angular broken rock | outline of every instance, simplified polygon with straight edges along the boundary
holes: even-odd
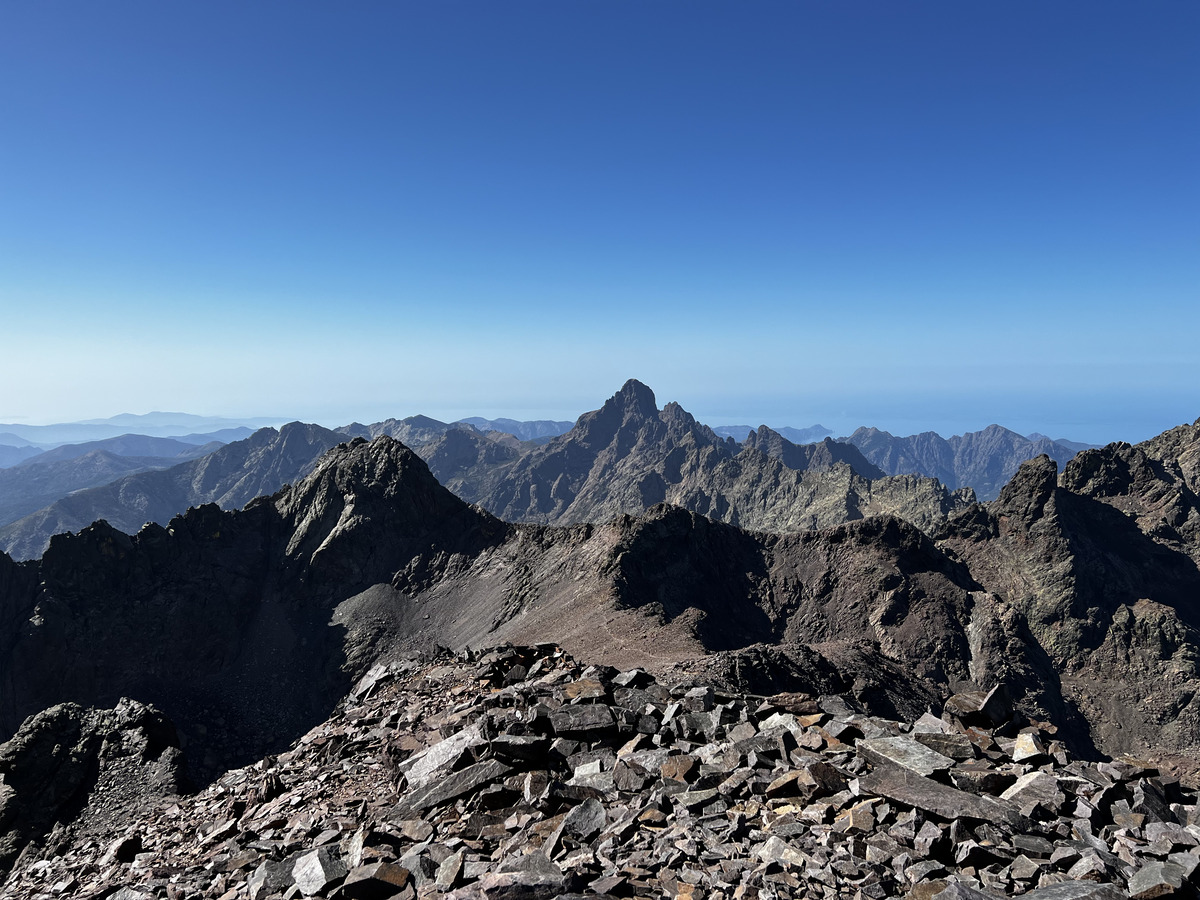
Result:
[[[787,865],[804,868],[811,860],[807,855],[799,851],[777,836],[772,836],[755,849],[755,855],[764,862],[779,862]]]
[[[580,841],[586,841],[599,832],[604,826],[606,822],[606,813],[603,805],[598,799],[590,798],[572,808],[566,815],[562,824],[562,833],[569,834]]]
[[[616,724],[611,708],[602,704],[580,704],[565,706],[553,711],[550,717],[551,725],[555,733],[560,736],[588,738],[614,729]]]
[[[410,793],[395,807],[393,814],[404,819],[411,812],[418,812],[467,794],[484,784],[494,781],[511,771],[510,767],[495,759],[490,759],[472,765],[436,781],[424,788]]]
[[[1068,881],[1035,889],[1022,895],[1025,900],[1126,900],[1126,893],[1112,885],[1089,881]]]
[[[1016,782],[1000,795],[1001,800],[1008,801],[1017,806],[1025,816],[1032,815],[1035,806],[1039,805],[1048,812],[1054,814],[1058,812],[1066,799],[1059,789],[1058,781],[1052,776],[1042,771],[1034,771],[1019,777]]]
[[[963,818],[1003,823],[1015,829],[1023,829],[1026,821],[1017,808],[1002,800],[967,793],[931,780],[904,769],[892,766],[880,766],[859,781],[860,793],[878,795],[947,818]]]
[[[400,771],[405,774],[410,787],[417,788],[422,787],[437,775],[439,771],[450,766],[460,758],[466,750],[486,744],[481,723],[476,723],[435,744],[424,751],[411,757],[400,766]]]
[[[293,883],[292,870],[293,860],[286,860],[278,861],[268,860],[261,863],[248,879],[248,892],[251,900],[259,900],[259,898],[282,892],[285,888]]]
[[[919,732],[914,730],[911,738],[938,753],[956,760],[967,760],[975,758],[976,754],[975,747],[966,735],[959,733]]]
[[[1200,872],[1200,795],[1189,786],[1160,777],[1148,764],[1068,762],[1060,748],[1043,755],[1038,772],[1012,761],[1020,721],[997,732],[923,717],[914,727],[865,714],[831,697],[821,698],[821,712],[798,716],[764,700],[685,683],[670,688],[642,675],[621,686],[604,667],[584,669],[555,648],[509,648],[454,657],[443,650],[350,699],[287,751],[225,775],[196,795],[175,795],[166,811],[122,818],[119,830],[74,834],[64,825],[32,849],[0,886],[0,898],[113,898],[132,891],[129,900],[296,900],[306,894],[334,900],[603,900],[605,895],[692,900],[859,897],[863,900],[1020,896],[1034,900],[1089,900],[1165,896]],[[129,866],[104,853],[124,834],[139,834],[141,847]],[[576,700],[562,707],[566,684],[580,685]],[[1006,788],[1020,805],[997,798]]]
[[[341,887],[341,895],[349,900],[386,900],[400,893],[410,882],[410,871],[391,862],[382,861],[360,866],[350,871]]]
[[[1014,762],[1022,762],[1043,757],[1046,753],[1045,747],[1037,736],[1031,733],[1020,733],[1017,737],[1011,756]]]
[[[535,851],[501,865],[499,871],[484,875],[478,883],[478,889],[487,900],[549,900],[562,894],[567,881],[560,867],[542,853]]]
[[[958,882],[954,882],[948,885],[941,891],[932,896],[932,900],[995,900],[992,896]]]
[[[998,685],[988,692],[974,691],[955,694],[945,702],[945,712],[961,720],[966,724],[985,723],[995,726],[1001,725],[1013,715],[1011,696],[1004,685]]]
[[[292,879],[305,897],[319,894],[343,879],[347,874],[347,868],[329,847],[320,847],[297,858],[291,871]]]
[[[1154,861],[1147,864],[1137,871],[1129,880],[1128,889],[1131,900],[1146,900],[1157,897],[1172,896],[1181,889],[1186,878],[1184,870],[1175,863]]]

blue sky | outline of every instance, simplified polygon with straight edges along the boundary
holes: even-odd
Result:
[[[993,422],[1082,440],[1139,439],[1200,415],[1196,341],[1200,322],[1200,6],[1186,2],[662,2],[64,3],[0,6],[0,422],[47,422],[171,408],[212,415],[283,415],[333,424],[412,414],[574,418],[635,376],[708,421],[963,432]]]

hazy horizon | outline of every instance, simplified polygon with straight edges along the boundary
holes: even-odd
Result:
[[[800,429],[820,425],[830,429],[834,438],[847,436],[860,426],[874,427],[901,437],[932,430],[944,437],[979,431],[994,423],[1025,436],[1036,432],[1051,438],[1099,444],[1121,441],[1136,443],[1179,425],[1192,424],[1199,416],[1169,420],[1170,412],[1163,409],[1146,409],[1143,428],[1119,434],[1104,434],[1088,429],[1086,415],[1072,419],[1069,415],[1048,423],[1014,411],[1010,416],[989,418],[977,414],[954,417],[919,416],[909,412],[886,411],[884,402],[875,399],[876,418],[871,419],[835,412],[810,417],[729,412],[720,407],[693,406],[678,398],[655,393],[659,408],[675,400],[699,421],[712,427],[742,425],[754,428],[764,424],[773,428],[790,427]],[[37,426],[102,422],[126,416],[180,415],[239,423],[258,420],[260,425],[302,421],[333,429],[356,422],[367,424],[423,414],[446,423],[477,416],[491,420],[505,418],[521,421],[544,420],[575,422],[581,414],[599,408],[620,385],[618,384],[583,408],[501,407],[479,409],[467,406],[413,407],[400,410],[382,409],[357,415],[245,415],[214,413],[194,413],[181,410],[154,410],[141,413],[122,412],[105,417],[91,415],[75,419],[22,421],[0,414],[0,432],[5,424]],[[131,430],[136,434],[136,423],[130,423]]]
[[[159,408],[256,414],[277,410],[325,425],[412,415],[569,419],[598,405],[632,375],[710,424],[826,425],[839,435],[866,424],[896,433],[973,431],[992,423],[1079,441],[1140,440],[1200,416],[1196,339],[1200,325],[1200,5],[1070,0],[1053,4],[746,2],[426,4],[337,7],[312,2],[167,4],[114,0],[103,5],[7,4],[0,12],[0,379],[0,421],[73,420]]]

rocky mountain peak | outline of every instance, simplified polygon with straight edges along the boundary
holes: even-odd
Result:
[[[408,491],[429,489],[436,482],[425,463],[401,442],[386,435],[382,435],[370,441],[360,437],[334,448],[323,456],[313,472],[303,483],[310,489],[318,486],[344,494],[372,492],[391,498]]]
[[[178,740],[173,724],[155,708],[124,698],[111,710],[84,709],[73,703],[59,704],[30,717],[10,740],[0,746],[0,868],[7,869],[30,840],[42,836],[55,822],[71,822],[80,834],[94,829],[106,834],[122,826],[158,799],[176,797],[185,786]],[[103,794],[109,802],[101,815],[82,809],[91,793]]]
[[[445,532],[460,541],[495,522],[489,514],[469,506],[439,483],[423,460],[402,443],[384,434],[368,442],[361,437],[339,445],[323,456],[315,471],[298,485],[281,493],[277,506],[280,513],[296,522],[287,553],[294,558],[314,559],[319,554],[336,557],[338,578],[362,579],[370,569],[377,579],[388,571],[389,561],[383,557],[383,548],[371,544],[371,535],[385,534],[397,555],[396,567],[414,554],[436,532]]]
[[[671,401],[664,406],[659,415],[662,420],[667,421],[677,420],[677,421],[688,424],[695,424],[695,418],[689,413],[676,401]]]
[[[615,395],[608,401],[609,405],[614,402],[630,412],[635,412],[645,417],[655,416],[658,411],[655,395],[651,388],[635,379],[629,379]]]
[[[1028,527],[1045,515],[1045,508],[1051,499],[1057,486],[1058,478],[1057,462],[1044,454],[1022,464],[1012,478],[1002,489],[992,508],[997,514],[1018,520]]]
[[[782,436],[765,425],[760,425],[756,431],[751,431],[744,441],[742,442],[744,447],[762,448],[762,446],[772,442],[782,440]]]

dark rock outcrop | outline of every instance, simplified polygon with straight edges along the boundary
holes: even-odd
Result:
[[[42,841],[57,824],[75,823],[77,835],[114,837],[143,814],[146,803],[178,796],[185,788],[175,728],[157,710],[124,698],[110,710],[83,709],[73,704],[59,704],[29,718],[12,738],[0,746],[0,871],[9,869],[29,843]],[[134,850],[131,846],[127,855],[113,854],[121,862],[132,862]]]
[[[1023,465],[995,502],[952,519],[938,543],[965,564],[982,587],[999,598],[1019,616],[1021,629],[1028,628],[1028,641],[1046,655],[1045,677],[1054,677],[1091,725],[1094,739],[1108,751],[1187,750],[1200,746],[1200,710],[1194,699],[1200,689],[1200,623],[1193,600],[1200,594],[1200,569],[1175,532],[1168,540],[1156,535],[1158,520],[1152,520],[1149,535],[1138,526],[1147,522],[1122,512],[1119,507],[1153,508],[1163,483],[1154,476],[1125,482],[1126,463],[1145,457],[1139,451],[1117,445],[1101,451],[1088,451],[1063,475],[1063,485],[1084,486],[1091,494],[1108,495],[1109,503],[1059,485],[1055,464],[1045,456]],[[1114,487],[1126,482],[1128,491]],[[1140,483],[1145,493],[1131,488]]]
[[[306,723],[319,720],[345,690],[343,631],[328,624],[333,605],[370,585],[389,582],[397,568],[432,546],[445,553],[473,553],[502,526],[441,488],[414,454],[386,437],[371,446],[361,440],[327,459],[302,483],[229,514],[210,504],[192,509],[163,526],[149,525],[131,538],[101,521],[76,534],[57,535],[38,564],[16,565],[0,555],[0,609],[13,624],[0,657],[0,729],[9,734],[27,715],[65,700],[104,707],[127,695],[155,704],[179,723],[183,737],[201,749],[190,758],[197,773],[210,774],[237,759],[262,754]]]

